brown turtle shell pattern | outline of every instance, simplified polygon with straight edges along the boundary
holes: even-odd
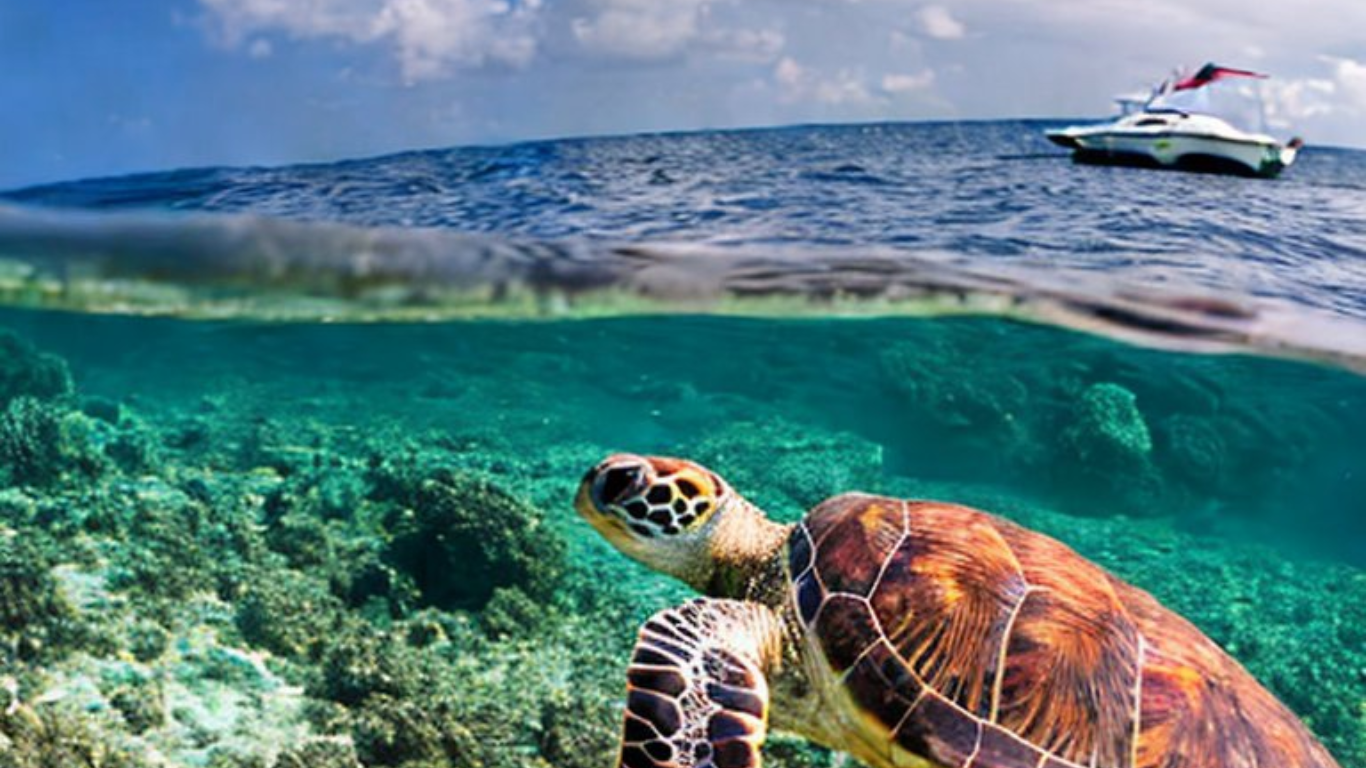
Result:
[[[863,720],[873,722],[874,752],[890,756],[895,747],[945,767],[996,768],[1338,768],[1334,760],[1292,713],[1208,637],[1143,591],[1122,582],[1056,540],[985,513],[961,506],[849,494],[824,501],[795,528],[788,547],[796,611]]]

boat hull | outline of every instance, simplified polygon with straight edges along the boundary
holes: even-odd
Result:
[[[1293,162],[1296,152],[1294,148],[1270,142],[1167,132],[1156,133],[1097,130],[1081,131],[1065,129],[1047,132],[1048,138],[1055,143],[1073,149],[1075,160],[1085,163],[1174,169],[1273,178]]]

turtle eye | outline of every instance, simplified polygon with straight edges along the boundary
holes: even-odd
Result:
[[[695,473],[682,473],[673,480],[675,492],[672,503],[672,510],[676,525],[683,530],[697,525],[709,518],[719,505],[719,495],[724,492],[725,487],[713,474],[702,472]]]

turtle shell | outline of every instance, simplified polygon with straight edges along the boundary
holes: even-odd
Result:
[[[850,494],[825,501],[795,527],[788,548],[794,606],[820,665],[824,693],[854,731],[859,754],[874,763],[987,768],[1336,768],[1336,763],[1297,718],[1201,632],[1142,591],[1120,581],[1058,541],[979,511],[960,506]]]

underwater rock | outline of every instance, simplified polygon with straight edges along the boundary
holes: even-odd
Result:
[[[485,605],[498,587],[517,587],[537,601],[549,599],[565,568],[565,543],[543,521],[540,511],[485,478],[463,471],[438,470],[414,485],[401,490],[403,508],[391,516],[392,542],[385,553],[385,559],[415,582],[424,604],[446,609],[479,609]]]
[[[40,400],[50,400],[70,395],[73,390],[72,380],[66,363],[57,356],[36,351],[26,340],[7,330],[0,329],[0,409],[4,409],[17,397],[30,397]]]
[[[162,656],[168,648],[170,643],[170,634],[162,627],[152,621],[138,621],[129,629],[127,640],[128,649],[135,659],[143,663],[153,662]]]
[[[103,467],[102,458],[89,442],[87,417],[77,412],[69,412],[55,405],[24,395],[11,401],[0,415],[0,485],[7,484],[41,487],[52,485],[71,473],[89,479],[99,475]]]
[[[117,426],[123,418],[123,407],[119,402],[101,396],[88,396],[81,398],[80,408],[81,412],[93,419],[101,421],[112,426]]]
[[[854,490],[873,492],[881,487],[883,468],[882,447],[850,433],[832,432],[779,419],[771,419],[761,422],[741,422],[725,426],[686,451],[685,455],[707,465],[718,467],[738,491],[752,498],[776,515],[789,518],[836,494]]]
[[[325,522],[317,517],[302,511],[295,511],[296,498],[290,489],[282,487],[269,495],[265,500],[264,507],[266,529],[265,536],[267,544],[272,550],[285,556],[293,567],[303,569],[323,566],[333,558],[333,544]]]
[[[453,703],[445,699],[427,700],[400,699],[381,694],[370,699],[356,715],[352,736],[357,753],[364,765],[422,768],[455,765],[479,766],[486,764],[476,756],[482,751],[478,737],[455,715]]]
[[[265,757],[254,752],[229,747],[215,746],[208,749],[207,758],[204,764],[205,768],[268,768]]]
[[[0,488],[0,526],[7,525],[19,528],[26,527],[31,524],[38,513],[38,501],[34,496],[22,489],[21,488]]]
[[[777,768],[834,768],[845,765],[848,761],[842,756],[827,749],[816,745],[802,738],[775,732],[764,745],[766,764]]]

